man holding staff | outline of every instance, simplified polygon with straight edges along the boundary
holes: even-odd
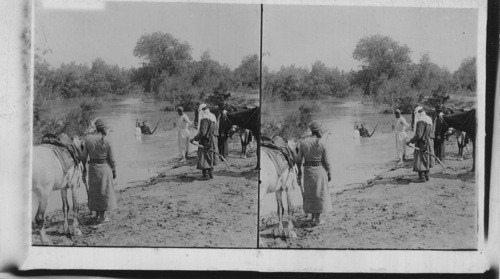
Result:
[[[433,142],[431,138],[432,128],[432,119],[428,116],[426,114],[422,107],[418,106],[415,110],[415,133],[413,137],[407,143],[408,146],[410,143],[415,145],[414,158],[414,163],[413,170],[419,174],[419,179],[415,182],[424,182],[429,181],[429,172],[430,168],[434,166],[434,160],[432,156],[434,154],[433,149]]]
[[[198,141],[200,146],[199,146],[197,154],[198,158],[197,168],[201,170],[203,175],[202,179],[213,179],[213,168],[218,162],[218,156],[213,152],[218,152],[217,143],[217,139],[215,135],[216,120],[215,116],[209,110],[205,104],[201,104],[200,107],[201,113],[199,116],[199,129],[198,133],[190,142]]]

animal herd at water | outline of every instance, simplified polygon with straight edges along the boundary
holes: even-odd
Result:
[[[215,107],[210,109],[220,118],[219,128],[220,134],[229,138],[235,131],[234,127],[238,127],[242,148],[242,157],[247,155],[247,146],[253,136],[257,141],[257,167],[260,171],[260,198],[267,193],[275,193],[279,220],[277,234],[286,237],[296,237],[294,229],[293,206],[291,196],[291,191],[299,187],[303,193],[303,189],[297,178],[297,166],[294,161],[298,143],[292,139],[284,140],[277,137],[272,138],[261,136],[260,125],[260,108],[244,109],[232,108],[227,111],[222,111]],[[66,139],[63,146],[55,147],[44,144],[33,147],[32,190],[38,201],[38,208],[35,216],[34,229],[39,231],[42,244],[48,245],[52,244],[45,231],[45,212],[47,208],[49,198],[51,191],[60,191],[62,200],[63,225],[59,232],[65,234],[81,235],[78,219],[78,203],[74,189],[84,185],[88,191],[84,174],[85,164],[76,158],[69,168],[56,154],[53,149],[58,148],[65,150],[72,149],[74,154],[81,152],[84,145],[79,138],[75,137],[70,140]],[[473,171],[475,167],[476,117],[475,108],[468,111],[443,115],[444,127],[440,132],[443,137],[450,138],[453,134],[457,138],[459,149],[459,156],[463,158],[463,150],[469,138],[473,145]],[[73,223],[69,226],[69,215],[68,190],[72,190],[72,203]],[[284,216],[283,191],[287,200],[288,215],[287,230],[283,226]],[[136,127],[140,127],[136,122]]]

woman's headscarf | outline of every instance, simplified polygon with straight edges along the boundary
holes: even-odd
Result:
[[[198,110],[198,121],[197,125],[198,129],[199,129],[201,121],[201,120],[203,117],[205,112],[203,110],[204,107],[206,107],[206,104],[200,104]]]
[[[104,131],[108,129],[109,129],[109,127],[107,123],[107,122],[102,119],[97,119],[94,124],[95,124],[96,129],[99,130]]]
[[[314,121],[309,124],[309,129],[310,127],[311,132],[320,131],[322,132],[323,130],[322,124],[320,122]]]
[[[214,114],[210,112],[210,111],[207,107],[206,109],[205,107],[204,112],[203,118],[206,118],[210,120],[215,123],[217,122],[217,120]]]
[[[419,121],[423,121],[427,123],[428,124],[432,125],[432,119],[428,116],[427,116],[425,112],[421,106],[419,106],[415,109],[414,126],[415,128],[416,126],[416,125]],[[422,112],[419,112],[420,111]]]
[[[217,121],[217,120],[214,114],[211,113],[206,104],[201,104],[199,107],[198,126],[199,128],[201,120],[205,118],[210,120],[214,122],[215,124]]]

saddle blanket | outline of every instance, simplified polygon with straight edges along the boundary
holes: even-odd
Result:
[[[49,148],[55,152],[57,158],[60,160],[64,172],[67,172],[71,167],[79,164],[81,160],[81,153],[77,146],[74,144],[72,142],[66,134],[62,134],[56,137],[55,135],[49,134],[45,134],[42,139],[42,145]]]
[[[261,146],[268,148],[272,150],[275,150],[282,154],[284,159],[288,164],[288,167],[291,168],[293,167],[296,161],[296,152],[295,152],[290,148],[287,145],[281,137],[276,136],[270,141],[262,141]]]
[[[44,146],[51,149],[55,154],[61,163],[63,170],[65,174],[71,167],[75,166],[75,165],[74,161],[70,153],[66,148],[58,146],[51,144],[43,144],[40,146]]]
[[[269,157],[273,163],[276,169],[278,176],[281,176],[286,169],[290,168],[288,162],[285,157],[283,153],[276,149],[272,149],[268,147],[262,147],[262,149],[261,150],[265,152]]]

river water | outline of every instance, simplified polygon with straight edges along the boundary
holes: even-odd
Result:
[[[144,103],[139,99],[124,98],[103,101],[103,107],[97,111],[96,117],[105,119],[111,127],[109,138],[114,148],[115,157],[117,168],[116,190],[140,184],[154,176],[165,166],[166,162],[178,156],[177,139],[177,132],[173,128],[171,121],[164,120],[175,118],[175,112],[163,112],[158,104],[150,103]],[[396,158],[395,150],[394,137],[392,133],[376,133],[370,138],[361,139],[357,142],[353,138],[353,122],[361,123],[366,122],[369,130],[373,129],[373,125],[378,119],[387,123],[392,120],[392,116],[382,115],[375,109],[355,103],[323,103],[321,113],[315,114],[315,119],[319,120],[329,132],[325,137],[331,152],[333,173],[330,191],[337,192],[356,185],[374,177],[380,171],[379,166]],[[263,105],[263,121],[267,116],[277,117],[296,111],[300,104],[284,103]],[[152,130],[159,119],[164,119],[160,124],[156,132],[152,135],[145,135],[137,137],[135,133],[135,119],[146,120]],[[275,194],[262,194],[261,215],[265,215],[276,209]],[[52,103],[51,115],[61,114],[79,105],[76,101],[64,101],[57,103]],[[61,208],[61,200],[59,192],[53,192],[50,197],[48,211]],[[86,192],[84,187],[77,189],[77,197],[80,202],[86,201]],[[302,199],[299,188],[293,194],[295,204],[302,204]],[[188,115],[192,121],[195,114],[189,111]],[[37,209],[33,205],[33,213]]]
[[[396,160],[395,137],[393,133],[387,133],[375,132],[371,138],[354,139],[353,126],[355,122],[362,123],[367,123],[367,129],[371,132],[377,122],[381,122],[378,131],[391,126],[394,116],[380,114],[379,110],[356,102],[338,103],[329,103],[323,102],[321,111],[312,117],[322,123],[327,132],[324,138],[330,152],[332,171],[332,180],[330,184],[330,194],[357,186],[375,177],[386,163]],[[266,117],[274,118],[297,111],[299,104],[270,103],[272,104],[263,104],[263,109],[268,115],[262,115],[264,122]],[[276,210],[275,193],[261,193],[263,197],[260,209],[260,215],[265,215]],[[300,189],[296,189],[292,195],[294,205],[302,205],[302,198]],[[286,208],[286,202],[284,197],[284,203]],[[408,148],[407,153],[412,151]],[[407,121],[411,120],[406,116]]]
[[[178,156],[177,133],[169,119],[175,118],[175,112],[163,112],[158,104],[143,102],[139,99],[127,98],[104,100],[101,108],[96,112],[96,117],[105,119],[111,128],[111,132],[108,136],[114,149],[115,160],[117,164],[117,176],[115,189],[117,190],[139,184],[156,175],[163,165],[168,161]],[[163,119],[153,135],[135,136],[135,119],[146,120],[152,131],[159,119]],[[51,105],[51,115],[62,114],[79,105],[79,101],[61,101]],[[53,192],[50,197],[48,211],[61,208],[62,204],[59,192]],[[86,191],[83,187],[76,190],[79,202],[86,201]],[[189,118],[193,121],[194,113],[188,112]],[[192,130],[193,136],[196,131]],[[37,208],[33,208],[34,213]]]

